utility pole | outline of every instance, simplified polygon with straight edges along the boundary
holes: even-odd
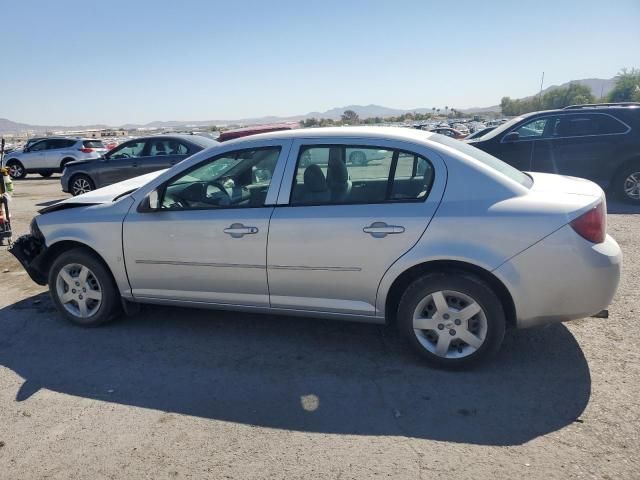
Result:
[[[542,104],[542,100],[541,102],[543,88],[544,80],[544,72],[543,70],[542,75],[540,87],[539,98],[540,107]]]

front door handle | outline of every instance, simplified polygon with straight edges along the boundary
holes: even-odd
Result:
[[[374,222],[369,226],[363,228],[363,232],[367,233],[376,238],[383,238],[390,234],[399,234],[404,232],[405,228],[402,226],[389,225],[384,222]]]
[[[259,231],[257,227],[249,226],[247,227],[240,223],[235,223],[230,226],[224,229],[224,233],[231,235],[231,237],[236,238],[240,238],[248,234],[255,234]]]

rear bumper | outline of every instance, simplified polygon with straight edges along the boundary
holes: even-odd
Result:
[[[590,243],[575,233],[568,224],[499,267],[494,273],[501,278],[510,291],[515,304],[518,328],[525,328],[555,322],[560,322],[592,316],[607,308],[611,302],[619,284],[622,264],[622,252],[614,239],[608,235],[603,243],[597,244]]]

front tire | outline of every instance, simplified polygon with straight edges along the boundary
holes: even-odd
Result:
[[[72,177],[69,182],[69,190],[72,194],[74,196],[80,195],[91,191],[95,189],[95,186],[91,178],[83,174],[79,174]]]
[[[39,172],[39,175],[44,178],[48,178],[52,176],[53,172]]]
[[[419,355],[434,366],[453,369],[474,366],[495,354],[500,348],[504,335],[506,322],[503,308],[499,299],[489,286],[475,276],[463,272],[430,273],[414,281],[405,292],[400,301],[398,311],[398,324],[401,334]]]
[[[103,262],[92,253],[82,247],[63,252],[53,263],[50,270],[48,281],[50,293],[54,303],[60,313],[74,324],[89,327],[94,327],[105,323],[115,318],[120,312],[121,305],[119,296],[114,280]]]
[[[630,203],[640,204],[640,163],[636,163],[625,167],[616,175],[614,182],[614,188],[616,196],[620,199]]]
[[[25,169],[21,162],[17,160],[9,160],[6,164],[11,178],[16,180],[25,178],[27,174]]]

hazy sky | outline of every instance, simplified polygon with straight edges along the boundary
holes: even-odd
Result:
[[[499,1],[357,0],[238,1],[233,0],[127,1],[2,0],[0,12],[0,117],[33,124],[64,125],[96,123],[117,124],[158,120],[199,120],[297,114],[351,104],[379,104],[396,108],[485,106],[497,104],[502,96],[521,97],[538,91],[541,71],[545,71],[545,86],[581,78],[614,76],[622,67],[640,67],[640,0],[587,1],[543,0],[524,2]]]

